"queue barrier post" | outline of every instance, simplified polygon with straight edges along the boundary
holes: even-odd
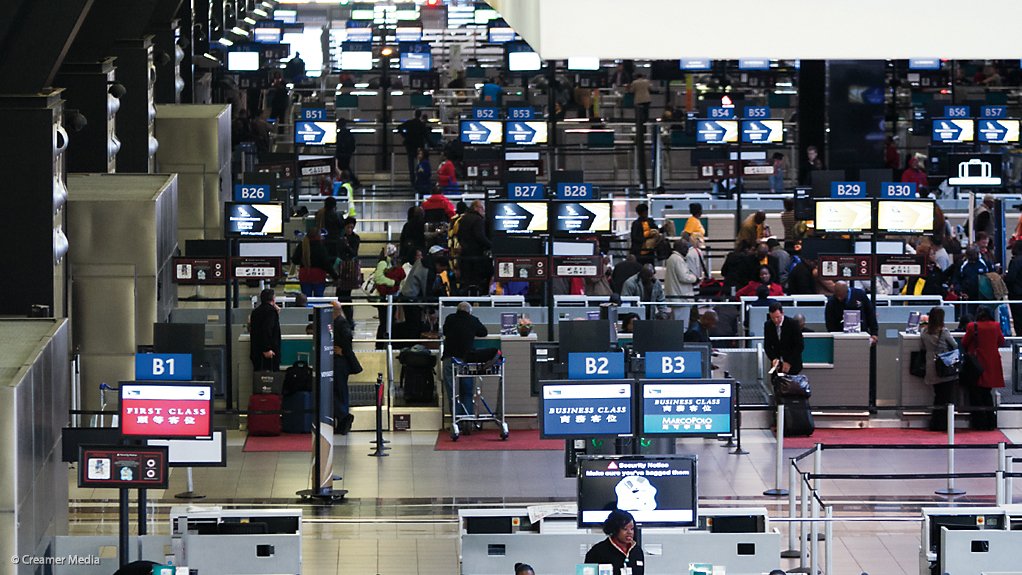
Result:
[[[736,413],[735,422],[735,428],[732,435],[736,435],[737,441],[734,451],[731,451],[730,454],[735,455],[746,455],[750,453],[742,448],[741,437],[742,416],[741,403],[741,383],[736,378],[734,385],[736,386],[735,393],[736,400],[734,408]]]
[[[784,436],[785,410],[784,404],[779,401],[777,407],[776,424],[777,432],[776,432],[775,467],[775,478],[774,487],[763,492],[765,496],[780,497],[789,495],[789,490],[782,488],[783,460]],[[793,500],[789,502],[793,506]]]
[[[832,536],[833,514],[833,506],[827,505],[825,508],[825,515],[826,521],[824,527],[825,564],[824,573],[827,575],[833,575],[833,549]]]
[[[955,403],[949,403],[946,407],[948,448],[947,453],[947,470],[948,476],[946,488],[934,491],[936,494],[951,497],[965,494],[966,492],[955,487],[955,480],[954,476],[955,470],[954,452],[955,438]]]
[[[1006,472],[1004,479],[1005,499],[1007,504],[1013,504],[1013,471],[1014,457],[1011,455],[1005,455],[1004,459],[1004,468]]]
[[[820,481],[819,477],[822,473],[822,453],[823,449],[822,445],[818,443],[815,447],[814,458],[814,474],[812,486],[814,493],[820,489]],[[823,539],[824,535],[817,529],[814,533],[814,541]]]
[[[375,445],[372,452],[367,455],[373,457],[385,457],[390,455],[385,452],[390,449],[386,444],[390,442],[383,438],[383,393],[384,389],[383,382],[383,374],[379,372],[376,384],[376,439],[370,442]]]
[[[180,499],[204,499],[206,496],[195,492],[193,480],[193,468],[190,466],[186,468],[186,482],[187,490],[181,493],[175,494],[174,497]]]
[[[1002,442],[998,443],[997,456],[997,468],[995,472],[996,476],[995,481],[995,504],[1000,506],[1005,504],[1004,473],[1005,447],[1005,443]]]
[[[817,489],[814,487],[811,492],[812,520],[810,529],[811,535],[811,539],[810,543],[811,547],[810,558],[811,561],[809,573],[815,575],[819,573],[819,527],[818,522],[820,518],[820,509]],[[815,485],[816,480],[815,477],[813,480]]]
[[[802,519],[799,530],[800,534],[799,548],[800,554],[799,568],[796,570],[789,570],[789,572],[807,572],[808,556],[809,550],[807,544],[808,529],[805,520],[809,515],[809,491],[808,480],[803,473],[801,477],[800,494],[800,516]]]
[[[795,521],[796,517],[796,498],[795,494],[797,483],[797,469],[793,458],[789,465],[788,503],[789,507],[788,518],[789,518],[788,533],[788,548],[780,553],[781,558],[796,558],[800,557],[800,552],[796,547],[796,530],[798,526]]]

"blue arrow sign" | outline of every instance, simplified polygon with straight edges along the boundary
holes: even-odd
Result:
[[[507,125],[507,143],[528,144],[532,143],[537,131],[525,123],[521,122],[509,122]]]
[[[917,187],[916,183],[904,182],[881,182],[881,199],[896,199],[917,198]]]
[[[461,128],[461,141],[467,143],[486,143],[490,140],[491,130],[481,123],[471,122],[463,122]]]
[[[696,125],[697,133],[697,142],[706,143],[725,143],[737,141],[737,121],[722,121],[698,120]]]
[[[305,108],[301,110],[301,120],[306,121],[326,121],[327,119],[326,110],[322,108]]]
[[[473,119],[478,120],[495,120],[499,119],[499,108],[489,107],[482,108],[473,108]]]
[[[984,119],[1007,118],[1007,107],[1005,106],[995,105],[997,106],[982,106],[980,117]]]
[[[295,140],[297,144],[314,145],[323,145],[326,138],[326,131],[314,122],[301,122],[296,122]]]
[[[735,116],[735,108],[732,106],[728,107],[718,106],[707,107],[707,114],[709,118],[714,120],[721,119],[733,119]]]
[[[979,130],[978,141],[997,144],[1013,143],[1019,141],[1019,121],[1014,119],[996,120],[988,120],[984,119],[979,121]]]
[[[783,123],[779,120],[774,121],[770,120],[763,121],[743,121],[742,132],[742,141],[746,143],[774,143],[783,141]]]
[[[940,119],[933,122],[932,140],[936,142],[950,142],[971,141],[972,134],[968,134],[968,137],[964,137],[962,121]],[[963,121],[971,124],[971,120],[967,120]]]

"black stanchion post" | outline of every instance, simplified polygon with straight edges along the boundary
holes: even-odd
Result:
[[[390,442],[383,439],[383,374],[379,372],[376,384],[376,439],[370,442],[375,445],[374,450],[368,456],[379,457],[384,457],[390,455],[384,452],[390,449],[385,444]]]
[[[130,528],[129,505],[129,490],[122,487],[119,491],[119,540],[118,549],[120,566],[123,567],[129,563],[129,532]]]
[[[742,448],[741,441],[741,426],[742,420],[740,395],[741,391],[741,383],[736,379],[735,382],[735,408],[736,417],[735,432],[737,444],[731,454],[736,455],[745,455],[749,453]]]
[[[146,524],[147,522],[147,489],[138,489],[137,512],[137,525],[138,535],[147,535],[147,530]]]

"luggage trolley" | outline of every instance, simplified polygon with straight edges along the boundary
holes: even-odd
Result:
[[[479,363],[466,362],[456,358],[452,358],[451,365],[453,382],[450,403],[452,410],[451,439],[456,442],[461,434],[459,423],[476,426],[478,430],[483,422],[490,421],[496,422],[500,429],[500,438],[505,441],[509,436],[509,429],[505,419],[504,366],[504,356],[497,354],[493,360]],[[472,400],[474,414],[458,415],[458,401],[459,380],[464,378],[478,378],[474,386]],[[482,382],[489,378],[497,380],[497,408],[496,412],[490,408],[482,392]],[[477,399],[486,410],[486,414],[479,414]]]

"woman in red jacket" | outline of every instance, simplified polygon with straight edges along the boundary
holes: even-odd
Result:
[[[904,183],[916,183],[917,187],[917,192],[920,197],[925,197],[925,191],[928,190],[928,177],[925,171],[920,167],[918,158],[914,156],[910,156],[907,160],[905,169],[902,174],[901,181]]]
[[[968,324],[962,343],[963,352],[976,354],[983,369],[981,376],[976,385],[968,390],[969,402],[972,407],[990,408],[994,406],[992,389],[1005,387],[999,348],[1006,345],[999,322],[995,320],[989,308],[982,306],[977,310],[976,321]],[[975,411],[970,414],[970,426],[974,429],[992,430],[997,428],[996,411]]]
[[[751,281],[745,286],[736,292],[736,297],[750,296],[756,296],[758,288],[764,285],[769,287],[769,297],[785,296],[782,286],[771,281],[772,277],[772,272],[768,266],[761,266],[759,269],[759,281]]]
[[[437,173],[437,186],[443,191],[455,191],[458,184],[456,174],[456,168],[452,160],[445,152],[443,161],[438,168]]]

